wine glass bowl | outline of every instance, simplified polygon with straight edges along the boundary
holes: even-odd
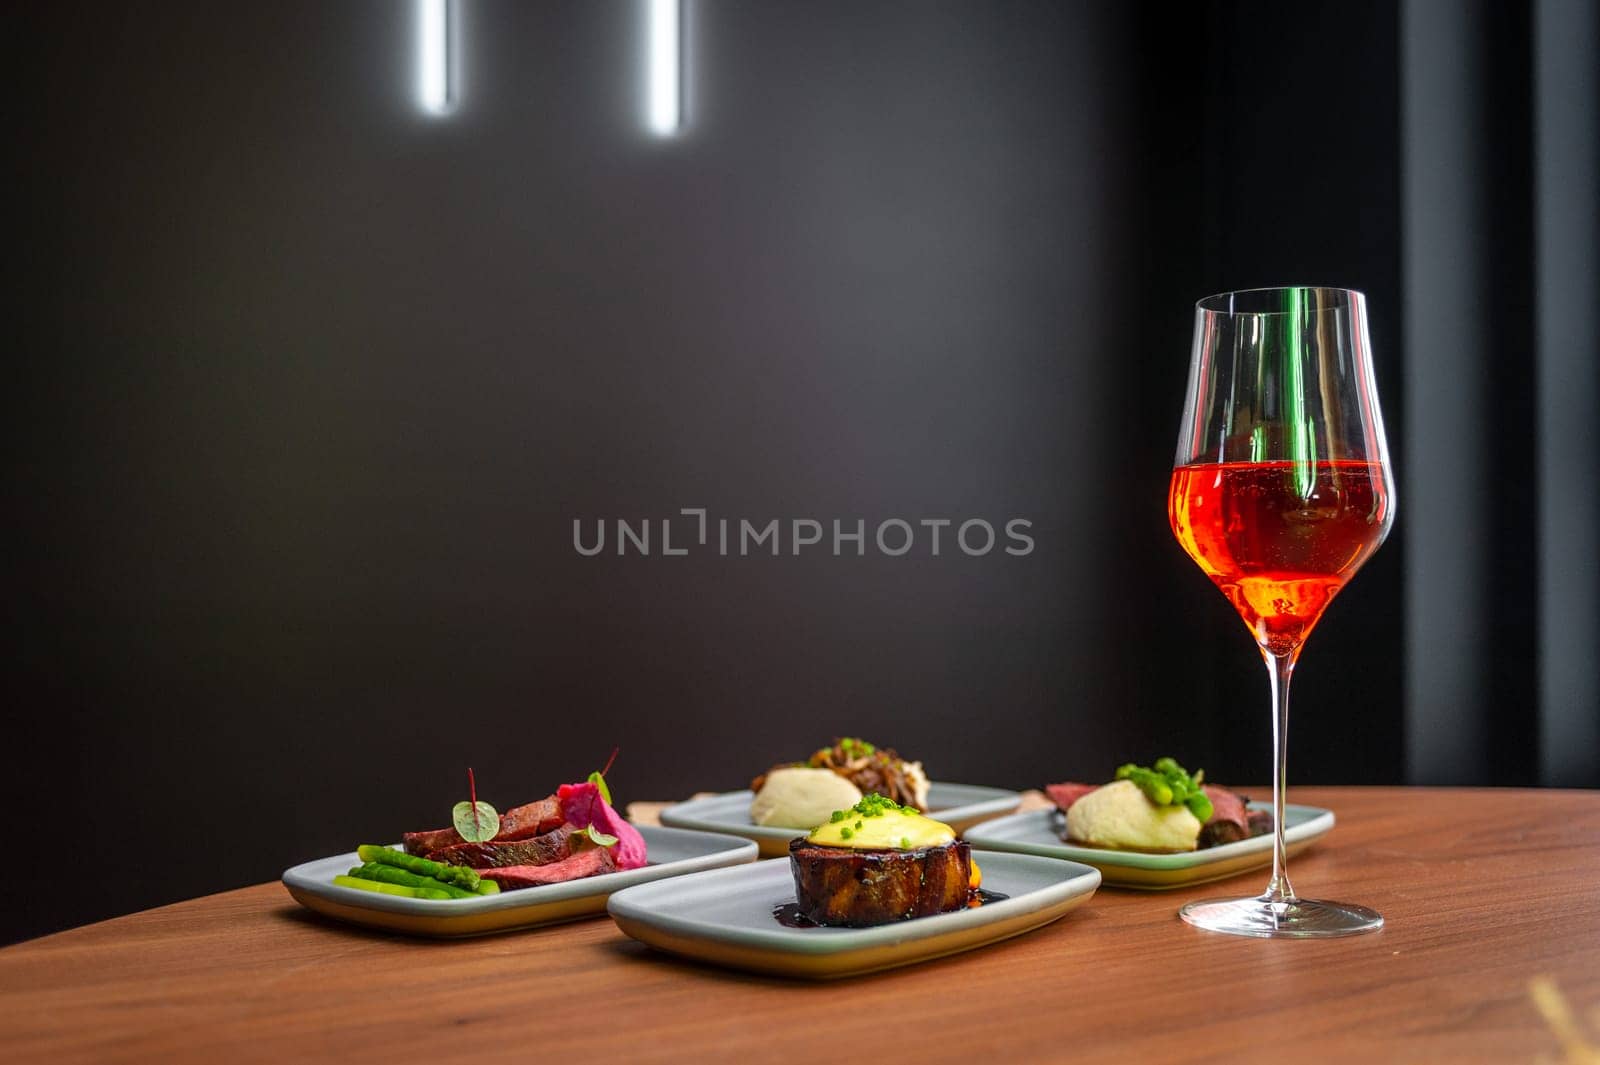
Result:
[[[1262,648],[1275,655],[1291,654],[1299,648],[1334,596],[1385,537],[1391,512],[1383,486],[1383,473],[1368,463],[1320,462],[1305,468],[1304,484],[1298,483],[1293,463],[1212,463],[1182,467],[1174,472],[1169,509],[1174,530],[1184,548],[1235,607]]]
[[[1305,641],[1333,598],[1381,544],[1394,520],[1394,487],[1373,376],[1363,294],[1341,288],[1289,287],[1225,293],[1198,302],[1188,390],[1168,499],[1169,520],[1181,546],[1232,604],[1252,634],[1268,667],[1273,699],[1274,771],[1274,866],[1272,880],[1262,896],[1192,902],[1179,912],[1190,923],[1214,931],[1269,937],[1337,936],[1375,930],[1383,918],[1362,906],[1298,899],[1288,881],[1282,834],[1289,683]]]

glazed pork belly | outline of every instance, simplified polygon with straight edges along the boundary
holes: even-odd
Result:
[[[839,926],[869,926],[966,908],[970,897],[971,871],[970,845],[963,841],[915,850],[857,850],[815,845],[800,837],[789,845],[799,913],[816,924]]]

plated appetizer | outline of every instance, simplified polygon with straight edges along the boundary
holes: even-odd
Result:
[[[951,828],[883,795],[869,794],[849,808],[833,811],[824,823],[790,844],[789,855],[797,901],[779,907],[775,915],[782,923],[825,926],[866,927],[964,909],[993,898],[981,892],[981,870],[972,859],[970,845],[958,839]]]
[[[658,950],[701,962],[774,975],[817,980],[850,977],[925,961],[992,944],[1049,924],[1090,898],[1102,880],[1100,872],[1081,863],[1027,854],[986,852],[982,857],[984,888],[995,893],[983,906],[967,906],[914,919],[892,919],[869,927],[819,926],[799,915],[793,864],[771,860],[630,887],[611,896],[608,908],[618,927],[627,935]],[[885,1046],[906,1044],[906,1030],[903,1024],[889,1032]],[[938,1038],[918,1033],[912,1039]],[[833,1049],[823,1056],[843,1056]]]
[[[833,811],[852,805],[871,792],[923,814],[928,811],[929,780],[920,762],[905,761],[893,749],[881,747],[849,736],[813,753],[807,761],[777,765],[752,781],[751,821],[756,825],[809,830],[827,818]]]
[[[1159,758],[1151,768],[1128,764],[1117,769],[1115,781],[1101,786],[1071,782],[1049,785],[1044,790],[1064,815],[1062,840],[1094,848],[1161,854],[1192,852],[1264,834],[1272,830],[1271,812],[1250,809],[1247,798],[1220,786],[1204,783],[1203,769],[1191,775],[1172,758]]]
[[[648,856],[644,837],[612,807],[603,771],[594,773],[584,782],[561,785],[552,796],[500,813],[476,797],[475,784],[469,769],[469,801],[455,805],[451,828],[403,833],[403,850],[365,844],[356,851],[363,864],[334,879],[341,886],[415,898],[469,898],[509,890],[554,884],[645,866]]]
[[[751,809],[758,794],[746,789],[698,797],[660,809],[660,823],[673,828],[730,834],[757,842],[763,858],[785,858],[794,837],[827,820],[833,811],[849,807],[861,799],[860,789],[827,770],[815,771],[808,767],[782,767],[786,776],[789,769],[817,774],[809,778],[827,789],[840,784],[844,787],[831,802],[811,795],[802,803],[786,804],[782,801],[786,786],[778,784],[780,769],[766,775],[763,801],[788,806],[787,812],[755,812],[769,823],[757,824]],[[961,835],[982,821],[1008,814],[1018,808],[1023,797],[1015,791],[965,784],[934,781],[929,783],[926,812]]]

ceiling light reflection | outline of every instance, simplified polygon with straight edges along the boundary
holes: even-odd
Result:
[[[445,116],[454,111],[457,101],[456,83],[455,0],[416,0],[417,22],[417,82],[418,104],[425,113],[435,116]]]
[[[682,21],[681,0],[646,0],[648,7],[648,123],[650,130],[658,136],[669,137],[679,132],[683,121],[681,56],[681,31]]]

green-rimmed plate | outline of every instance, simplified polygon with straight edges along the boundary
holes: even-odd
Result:
[[[661,824],[679,828],[731,834],[756,841],[763,858],[787,857],[789,841],[806,834],[806,829],[760,826],[750,821],[749,810],[754,794],[750,789],[682,802],[663,809],[659,815]],[[958,834],[965,834],[970,827],[987,819],[1010,813],[1021,804],[1020,793],[996,788],[934,781],[929,784],[929,816],[947,824]]]
[[[796,899],[789,859],[770,860],[636,887],[613,895],[607,908],[622,932],[656,949],[716,965],[791,977],[826,979],[859,975],[961,952],[1028,932],[1058,919],[1091,896],[1102,879],[1097,870],[1078,863],[1023,854],[979,853],[984,888],[1009,897],[977,907],[868,928],[792,927],[778,923],[773,910]]]
[[[965,837],[975,848],[1047,856],[1084,863],[1100,870],[1107,886],[1164,890],[1217,880],[1271,866],[1273,842],[1269,834],[1201,850],[1177,854],[1154,854],[1091,848],[1067,842],[1061,838],[1063,815],[1053,808],[1033,810],[989,821],[967,831]],[[1304,849],[1332,829],[1336,820],[1330,810],[1311,806],[1285,804],[1285,840],[1290,856]],[[1270,809],[1270,804],[1250,803],[1251,809]]]

